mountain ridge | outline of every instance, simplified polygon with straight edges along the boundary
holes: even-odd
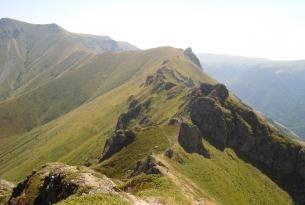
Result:
[[[139,202],[146,204],[175,204],[179,205],[218,204],[279,204],[283,205],[304,204],[305,159],[304,145],[279,132],[266,118],[245,104],[224,86],[203,72],[196,56],[190,49],[184,50],[171,47],[161,47],[147,50],[93,53],[81,50],[89,55],[85,62],[71,60],[71,64],[59,63],[51,69],[54,76],[50,77],[49,68],[45,72],[38,72],[40,83],[25,80],[28,84],[23,91],[0,102],[0,177],[18,183],[10,194],[6,194],[5,199],[9,198],[9,204],[28,204],[59,203],[63,205],[74,203],[90,204],[99,203],[104,200],[127,204],[135,204]],[[44,59],[48,60],[58,50],[50,49]],[[41,56],[32,60],[40,69]],[[108,183],[115,196],[109,195],[102,190],[109,189]],[[69,48],[70,44],[60,45]]]

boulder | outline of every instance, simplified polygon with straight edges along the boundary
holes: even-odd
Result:
[[[197,153],[206,157],[208,157],[210,156],[208,152],[204,147],[202,141],[203,140],[202,135],[200,131],[197,126],[186,124],[188,123],[181,123],[180,128],[178,139],[179,144],[183,147],[186,152],[193,153]]]
[[[134,141],[135,135],[132,131],[120,129],[121,130],[116,130],[111,137],[107,139],[103,150],[103,153],[100,159],[99,160],[100,162],[105,160],[109,158],[114,154],[121,150],[121,149]]]

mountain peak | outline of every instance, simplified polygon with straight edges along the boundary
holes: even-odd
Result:
[[[198,58],[193,52],[191,48],[192,47],[188,47],[184,52],[185,57],[186,56],[195,64],[200,68],[202,68],[200,62]]]

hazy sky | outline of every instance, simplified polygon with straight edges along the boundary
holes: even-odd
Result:
[[[251,1],[243,0],[157,0],[146,1],[142,0],[115,0],[109,1],[95,0],[0,0],[0,16],[13,18],[33,23],[56,23],[68,30],[74,32],[107,35],[117,40],[127,41],[143,49],[168,45],[183,48],[191,46],[195,52],[203,52],[220,53],[276,59],[305,59],[305,0],[255,0]]]

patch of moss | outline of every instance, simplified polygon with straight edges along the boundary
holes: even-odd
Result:
[[[129,205],[131,204],[118,195],[112,194],[101,193],[97,193],[95,194],[89,194],[81,196],[74,195],[56,204],[57,205]]]

